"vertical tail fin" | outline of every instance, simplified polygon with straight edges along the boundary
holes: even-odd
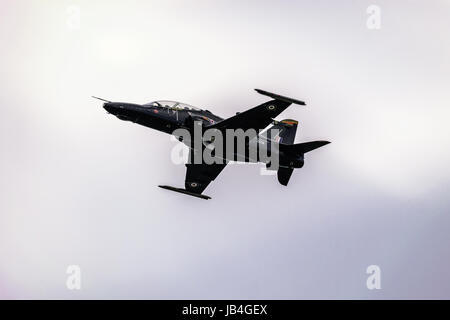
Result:
[[[287,186],[293,172],[294,168],[302,168],[304,161],[304,154],[327,144],[331,142],[325,141],[316,141],[294,144],[298,123],[296,120],[287,119],[280,121],[275,121],[273,126],[271,127],[264,133],[267,140],[271,140],[279,143],[279,150],[284,158],[280,158],[280,167],[278,168],[277,175],[279,183],[285,186]],[[271,129],[277,129],[278,132],[275,136]]]
[[[273,126],[267,131],[267,137],[269,140],[273,140],[281,144],[286,145],[293,145],[295,138],[298,125],[298,121],[290,119],[286,119],[281,121],[275,121]],[[279,167],[277,173],[278,180],[281,185],[287,186],[294,169],[287,167]],[[272,135],[271,129],[275,129],[279,130],[277,137]]]
[[[268,140],[272,140],[276,141],[281,144],[281,143],[286,144],[293,144],[294,142],[298,124],[298,121],[289,119],[286,119],[281,121],[275,121],[273,126],[266,131]],[[278,135],[272,137],[272,129],[279,130]]]

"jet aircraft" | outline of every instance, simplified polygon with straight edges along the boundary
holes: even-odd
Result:
[[[207,110],[203,110],[181,102],[160,100],[144,104],[113,102],[96,97],[95,98],[104,101],[103,107],[109,113],[122,120],[129,121],[170,134],[173,134],[190,148],[190,161],[196,153],[204,151],[213,141],[204,141],[199,145],[189,141],[183,141],[182,137],[176,135],[177,129],[185,129],[194,137],[195,125],[200,126],[202,131],[213,129],[224,134],[228,130],[247,130],[252,129],[260,131],[272,124],[266,135],[259,133],[256,138],[256,147],[264,145],[270,155],[275,153],[278,157],[277,176],[280,184],[287,186],[294,169],[303,167],[305,153],[306,153],[330,143],[329,141],[314,141],[294,144],[298,124],[296,120],[288,119],[277,121],[273,119],[292,104],[305,105],[306,102],[258,89],[254,89],[260,94],[270,97],[271,100],[226,119],[220,117]],[[264,162],[270,171],[270,161],[257,154],[256,158],[250,159],[249,153],[250,141],[246,141],[244,151],[235,148],[230,154],[222,155],[221,162],[207,163],[203,160],[199,162],[189,161],[186,165],[185,189],[160,184],[159,187],[204,199],[211,199],[202,192],[221,172],[230,161],[245,162]],[[279,133],[275,136],[270,134],[274,128]],[[277,142],[277,148],[270,147],[273,142]]]

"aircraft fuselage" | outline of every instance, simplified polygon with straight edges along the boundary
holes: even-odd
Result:
[[[206,110],[180,110],[162,107],[116,102],[108,102],[104,104],[105,110],[122,120],[129,121],[172,135],[176,129],[183,129],[188,130],[191,136],[194,137],[193,121],[200,121],[205,127],[214,124],[224,119]],[[256,144],[245,143],[244,150],[239,150],[237,145],[234,145],[234,151],[227,155],[224,149],[223,159],[227,161],[248,162],[262,162],[267,164],[266,158],[262,158],[258,149],[263,144],[267,144],[265,146],[268,158],[271,154],[271,147],[267,140],[258,136],[258,140]],[[294,157],[289,157],[280,153],[279,158],[288,163],[280,163],[281,166],[288,166],[296,168],[302,168],[304,161],[302,156],[297,155]],[[223,145],[226,145],[226,135],[224,135],[224,140]],[[183,141],[187,145],[192,148],[193,146]],[[251,148],[257,148],[256,150]]]

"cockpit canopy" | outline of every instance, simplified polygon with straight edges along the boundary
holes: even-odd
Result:
[[[192,106],[187,104],[175,101],[161,100],[157,101],[155,101],[148,103],[144,104],[143,106],[166,108],[174,110],[186,110],[197,111],[201,111],[201,109]]]

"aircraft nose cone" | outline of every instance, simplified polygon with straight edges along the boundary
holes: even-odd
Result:
[[[109,103],[103,103],[103,108],[108,112],[112,114],[115,114],[116,109],[117,111],[117,105],[116,107],[114,103],[107,102]]]

